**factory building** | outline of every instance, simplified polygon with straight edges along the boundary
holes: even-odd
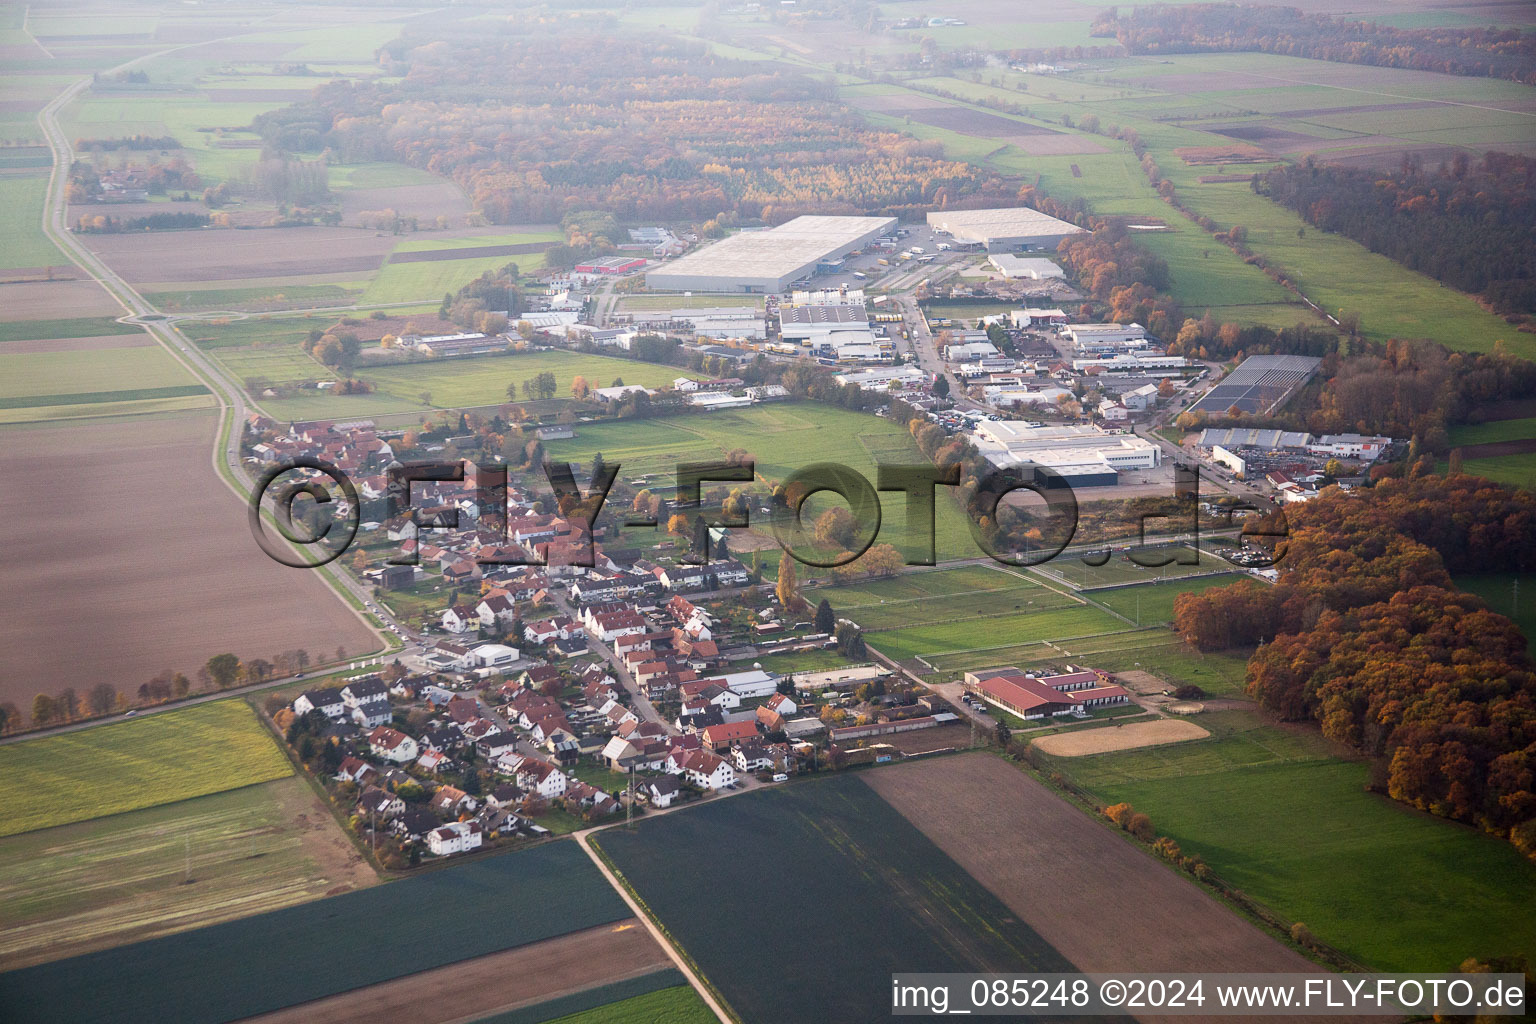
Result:
[[[742,231],[647,273],[647,286],[659,290],[715,292],[782,293],[793,283],[813,274],[819,265],[825,265],[895,229],[898,221],[890,217],[801,216],[771,229]]]
[[[927,223],[932,229],[950,234],[958,242],[982,245],[990,252],[1005,252],[1025,246],[1053,249],[1066,237],[1082,233],[1085,229],[1026,207],[974,210],[948,210],[927,213]]]
[[[977,425],[973,439],[978,452],[999,468],[1032,465],[1049,472],[1038,472],[1035,481],[1049,487],[1067,484],[1073,487],[1111,486],[1119,483],[1119,472],[1154,468],[1160,465],[1160,448],[1136,435],[1111,434],[1089,425],[1031,427],[1020,421],[983,421]]]

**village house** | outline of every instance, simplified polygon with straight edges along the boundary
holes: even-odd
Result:
[[[367,816],[374,816],[379,819],[390,819],[404,813],[406,809],[405,801],[396,795],[379,788],[370,786],[359,797],[357,808],[360,815]]]
[[[735,782],[735,770],[728,761],[707,750],[675,751],[668,760],[669,772],[682,775],[687,781],[703,789],[717,791],[725,788]]]
[[[477,821],[453,822],[434,829],[427,834],[427,846],[434,855],[444,856],[471,851],[481,846],[483,830]]]
[[[372,730],[367,737],[371,752],[376,756],[396,764],[402,764],[416,759],[419,755],[418,744],[412,737],[390,727],[381,725]]]
[[[312,711],[319,711],[331,720],[339,720],[347,714],[348,709],[338,689],[332,688],[323,688],[303,692],[294,700],[291,706],[295,715],[300,717]]]

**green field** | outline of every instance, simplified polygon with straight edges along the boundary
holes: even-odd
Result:
[[[690,375],[681,368],[558,350],[552,351],[425,361],[371,368],[359,368],[355,375],[374,384],[376,392],[365,395],[340,395],[306,391],[302,397],[263,400],[262,405],[276,419],[345,418],[432,409],[450,409],[507,404],[506,387],[549,370],[557,376],[557,397],[569,398],[572,379],[582,375],[595,386],[607,387],[616,379],[653,388],[668,386],[677,377]],[[240,361],[244,356],[228,350],[218,350],[218,358]],[[430,405],[420,397],[425,392],[430,396]]]
[[[87,961],[66,960],[0,974],[0,997],[10,1024],[103,1019],[103,1007],[120,1024],[209,1024],[252,1016],[474,957],[629,918],[632,913],[575,843],[567,840],[457,864],[442,870],[421,872],[392,883],[93,954]],[[197,991],[198,999],[166,999],[166,991]],[[464,927],[470,918],[498,922],[496,927]]]
[[[1212,731],[1212,738],[1163,747],[1078,758],[1051,758],[1050,763],[1105,802],[1127,801],[1150,816],[1159,833],[1173,836],[1187,853],[1200,853],[1224,879],[1292,920],[1301,920],[1321,939],[1377,969],[1405,971],[1453,970],[1465,957],[1536,953],[1536,919],[1528,911],[1536,900],[1536,868],[1506,843],[1468,828],[1415,812],[1366,791],[1367,766],[1334,758],[1320,735],[1309,728],[1267,726],[1255,713],[1225,712],[1201,715],[1196,721]]]
[[[236,310],[252,308],[301,308],[307,306],[342,306],[356,303],[362,292],[362,287],[350,287],[340,284],[283,284],[276,285],[228,288],[189,289],[168,291],[150,291],[144,293],[146,300],[159,309],[169,311],[218,310]]]
[[[920,965],[928,971],[1070,971],[1063,958],[857,777],[841,774],[714,801],[682,813],[641,820],[633,830],[608,830],[594,837],[597,845],[744,1023],[759,1024],[788,1020],[869,1020],[889,1004],[890,974]],[[744,926],[781,937],[795,949],[794,983],[787,985],[781,958],[745,955],[740,934]]]
[[[600,451],[608,463],[620,463],[625,480],[641,474],[660,475],[659,485],[670,484],[680,461],[716,461],[732,449],[743,449],[754,455],[758,478],[771,482],[785,480],[791,472],[818,462],[830,462],[853,469],[874,485],[877,464],[922,464],[926,461],[906,431],[885,419],[811,402],[789,402],[663,419],[578,424],[576,439],[545,442],[546,450],[552,458],[588,463]],[[936,496],[937,558],[941,560],[979,555],[960,508],[941,493]],[[893,492],[882,495],[882,523],[877,540],[890,543],[909,556],[916,554],[919,544],[906,533],[904,496]],[[763,554],[769,556],[776,572],[778,548]],[[636,382],[625,372],[625,383]]]
[[[911,575],[899,578],[810,592],[814,599],[826,598],[839,615],[851,618],[867,631],[882,632],[882,645],[889,635],[883,631],[905,631],[916,627],[964,623],[972,634],[994,629],[991,619],[1053,609],[1082,607],[1077,600],[1014,574],[977,566]],[[966,585],[974,580],[974,590]]]
[[[290,763],[248,706],[240,701],[222,700],[116,723],[0,746],[0,773],[28,797],[0,821],[0,837],[163,804],[280,778],[293,773]]]
[[[1448,431],[1450,448],[1503,441],[1536,438],[1536,417],[1489,421],[1481,424],[1467,424],[1452,426]]]
[[[11,269],[64,265],[69,262],[42,231],[42,220],[48,181],[47,177],[0,176],[0,236],[6,240],[0,255],[0,269]]]
[[[316,853],[350,845],[328,816],[316,821],[322,810],[305,781],[291,777],[187,800],[0,838],[0,959],[14,967],[171,932],[323,897],[350,870]],[[372,873],[361,868],[363,882]]]
[[[597,987],[545,1002],[478,1019],[473,1024],[713,1024],[717,1019],[678,970],[667,969],[636,978]]]
[[[194,377],[158,346],[141,346],[115,349],[10,353],[0,348],[0,399],[39,399],[45,397],[191,385],[196,383]],[[45,404],[29,401],[25,404]]]
[[[1149,672],[1168,683],[1171,690],[1186,684],[1198,686],[1209,695],[1241,697],[1245,691],[1248,651],[1236,651],[1204,653],[1186,646],[1169,630],[1159,627],[1148,631],[1144,642],[1121,650],[1101,652],[1093,657],[1092,665],[1112,672],[1136,669]]]
[[[0,323],[0,342],[23,340],[40,340],[91,337],[142,333],[143,328],[118,323],[110,316],[66,319],[13,321]]]
[[[363,305],[423,301],[439,298],[446,293],[454,292],[487,271],[496,271],[510,262],[517,264],[520,271],[525,273],[543,267],[544,257],[542,253],[522,253],[514,255],[485,256],[446,260],[402,263],[386,263],[373,278],[359,301]]]
[[[1225,586],[1249,577],[1229,574],[1198,577],[1193,579],[1162,581],[1111,589],[1085,591],[1084,596],[1094,602],[1105,606],[1142,626],[1172,622],[1174,601],[1182,593],[1199,593],[1214,587]],[[1253,585],[1264,585],[1254,581]]]

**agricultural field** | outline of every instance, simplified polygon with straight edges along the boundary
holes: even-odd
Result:
[[[590,1010],[556,1018],[550,1024],[711,1024],[717,1019],[690,986],[672,986],[644,995],[636,996]],[[496,1019],[481,1024],[512,1024]]]
[[[1316,936],[1368,965],[1385,971],[1450,970],[1467,957],[1536,953],[1536,925],[1526,910],[1536,898],[1536,868],[1502,840],[1412,810],[1367,791],[1368,766],[1340,758],[1311,726],[1272,726],[1255,712],[1204,713],[1194,720],[1212,732],[1212,738],[1093,757],[1053,758],[1050,764],[1105,803],[1125,801],[1150,816],[1157,831],[1175,838],[1186,853],[1198,853],[1228,882],[1289,919],[1304,921]]]
[[[1529,488],[1536,487],[1536,418],[1527,417],[1492,421],[1474,425],[1459,425],[1449,428],[1450,445],[1461,450],[1463,472],[1482,476],[1500,483]],[[1446,468],[1448,460],[1441,460],[1441,470]]]
[[[607,830],[593,841],[745,1024],[806,1019],[869,1020],[872,1007],[887,1006],[890,973],[920,964],[929,971],[1068,970],[1068,961],[854,775],[816,779],[708,803],[684,813],[643,820],[631,830]],[[782,960],[741,955],[741,922],[750,920],[763,934],[794,935],[796,983],[785,985]],[[763,899],[763,879],[776,878],[774,898]],[[845,954],[850,948],[860,951],[854,967]]]
[[[225,791],[0,838],[0,958],[13,969],[277,908],[374,884],[378,878],[304,780],[292,776]],[[91,793],[107,793],[138,777],[119,773],[93,785]],[[70,794],[65,803],[80,803],[79,794]],[[155,773],[163,776],[166,765],[154,765]]]
[[[47,187],[47,176],[0,176],[0,236],[7,240],[0,258],[0,277],[8,270],[64,265],[68,261],[44,233],[41,226]]]
[[[424,872],[390,883],[92,954],[88,960],[64,960],[0,974],[0,999],[14,1024],[62,1020],[202,1024],[250,1017],[457,963],[631,919],[631,912],[575,843],[566,841],[469,861],[444,870]],[[467,915],[501,923],[495,928],[462,928]],[[166,1000],[167,991],[197,991],[198,999]],[[421,942],[423,931],[434,936],[433,942]],[[396,927],[404,919],[415,923],[411,928]]]
[[[921,464],[922,456],[906,431],[882,418],[809,402],[781,403],[672,418],[578,424],[576,439],[545,442],[545,449],[552,458],[587,463],[600,451],[609,464],[620,463],[625,480],[640,475],[659,475],[658,487],[672,483],[678,462],[717,461],[727,452],[742,448],[754,456],[759,480],[770,483],[786,479],[792,472],[817,462],[830,462],[856,470],[874,485],[877,464]],[[979,554],[961,509],[940,492],[935,501],[937,559],[974,557]],[[905,498],[888,492],[881,497],[882,522],[877,541],[891,543],[906,555],[916,556],[923,546],[905,530]],[[777,546],[769,554],[776,572]],[[802,579],[812,574],[800,565]],[[625,372],[625,383],[636,382]]]
[[[686,981],[665,952],[638,920],[629,918],[422,971],[249,1018],[250,1024],[304,1024],[321,1019],[329,1024],[369,1024],[381,1020],[414,1019],[448,1022],[453,1021],[538,1022],[676,986]],[[662,1005],[686,1005],[684,1000],[671,999]],[[430,1006],[430,1016],[419,1016],[423,1006]]]
[[[1286,271],[1324,310],[1359,312],[1367,337],[1432,337],[1452,347],[1487,352],[1498,338],[1528,352],[1533,344],[1466,296],[1343,238],[1308,229],[1297,215],[1251,192],[1246,182],[1201,183],[1198,178],[1233,170],[1246,174],[1265,165],[1187,165],[1175,151],[1233,145],[1240,137],[1280,145],[1267,155],[1272,162],[1314,152],[1326,159],[1395,163],[1405,150],[1443,159],[1460,147],[1470,152],[1527,145],[1530,89],[1512,83],[1388,68],[1346,65],[1263,54],[1198,54],[1103,61],[1067,76],[985,75],[986,86],[963,77],[926,80],[926,85],[972,99],[999,99],[1028,108],[1030,121],[1108,148],[1108,152],[1066,156],[1029,152],[1027,143],[1014,138],[1022,119],[998,129],[997,113],[921,91],[857,85],[844,88],[845,99],[864,108],[869,121],[944,142],[949,156],[1034,178],[1056,199],[1083,198],[1093,211],[1167,223],[1169,230],[1143,233],[1141,241],[1168,261],[1174,295],[1192,316],[1210,308],[1216,317],[1285,327],[1313,315],[1291,294],[1240,259],[1158,198],[1125,144],[1066,128],[1061,119],[1088,116],[1137,130],[1186,204],[1224,229],[1238,223],[1248,228],[1248,245]],[[935,105],[976,115],[936,125]],[[1468,123],[1467,106],[1478,107],[1479,117]]]
[[[286,777],[293,767],[249,706],[238,700],[222,700],[78,731],[0,746],[0,770],[31,797],[0,821],[0,837],[160,805]]]
[[[269,560],[250,539],[243,502],[216,475],[209,456],[216,423],[209,411],[63,424],[12,425],[0,429],[0,475],[34,481],[30,488],[9,487],[0,492],[0,545],[31,554],[12,568],[7,582],[19,599],[0,625],[0,643],[8,652],[8,672],[0,684],[0,697],[28,709],[36,692],[72,686],[82,694],[102,681],[128,693],[167,668],[193,677],[209,657],[227,650],[246,660],[304,647],[320,662],[342,646],[354,656],[377,649],[378,639],[314,572],[298,573]],[[36,638],[55,635],[62,622],[89,622],[91,643],[39,643]],[[40,507],[47,509],[49,529],[40,532],[34,523]],[[81,620],[81,594],[90,594],[91,612]],[[73,470],[59,473],[61,460]]]
[[[510,262],[516,262],[521,272],[539,269],[543,264],[543,253],[533,252],[513,255],[501,254],[451,259],[386,262],[369,284],[359,301],[366,305],[418,302],[438,298],[447,293],[455,292],[487,271],[496,271]],[[443,249],[444,253],[452,253],[453,249]]]
[[[56,350],[26,351],[20,342],[0,350],[0,407],[59,404],[55,399],[83,393],[104,394],[196,384],[196,379],[158,345],[67,351]]]
[[[1131,846],[1116,831],[1071,805],[1013,765],[993,754],[967,754],[881,768],[863,775],[871,789],[1054,948],[1080,971],[1122,970],[1127,962],[1147,971],[1209,970],[1214,962],[1231,971],[1300,971],[1309,968],[1308,961],[1198,889],[1192,880]],[[1092,865],[1093,876],[1104,884],[1041,885],[1039,881],[1067,864]]]

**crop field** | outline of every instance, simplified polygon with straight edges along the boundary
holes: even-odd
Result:
[[[628,918],[403,976],[361,989],[353,989],[248,1019],[249,1024],[308,1024],[321,1019],[329,1024],[369,1024],[381,1020],[424,1019],[435,1021],[524,1022],[532,1024],[681,984],[692,993],[666,953],[637,919]],[[430,1016],[422,1018],[420,1008],[430,1006]]]
[[[868,786],[1072,963],[1082,971],[1116,970],[1131,962],[1148,971],[1208,970],[1214,962],[1231,971],[1300,971],[1309,965],[1300,956],[1200,891],[1191,880],[1131,846],[1102,822],[1094,820],[1003,759],[991,754],[967,754],[893,766],[864,774]],[[1040,880],[1062,870],[1063,865],[1090,865],[1096,884],[1042,885]]]
[[[138,346],[122,348],[68,351],[21,352],[14,348],[0,349],[0,399],[18,399],[24,402],[31,398],[79,393],[97,393],[194,384],[196,379],[159,346]]]
[[[1187,853],[1200,853],[1224,879],[1291,919],[1304,921],[1320,939],[1380,970],[1451,970],[1467,956],[1536,953],[1536,924],[1527,911],[1536,897],[1536,868],[1504,841],[1409,809],[1366,791],[1367,766],[1333,757],[1325,741],[1310,727],[1275,727],[1244,711],[1201,714],[1197,722],[1213,731],[1210,739],[1091,757],[1053,760],[1051,765],[1106,802],[1126,801],[1150,816],[1158,832],[1173,836]]]
[[[0,974],[0,999],[14,1024],[62,1020],[202,1024],[244,1018],[552,938],[630,918],[629,909],[574,842],[565,841],[471,861],[383,885],[92,954]],[[499,922],[498,927],[462,927],[467,917]],[[167,1000],[166,992],[196,992],[199,998]]]
[[[291,765],[247,704],[227,699],[75,732],[63,733],[0,747],[0,770],[30,798],[0,821],[0,837],[186,799],[284,777],[292,773]]]
[[[59,319],[18,320],[0,323],[0,343],[15,341],[34,340],[68,339],[86,337],[102,337],[114,335],[144,335],[144,331],[138,327],[117,323],[114,318],[102,316]]]
[[[1501,337],[1518,350],[1536,345],[1465,296],[1338,236],[1307,230],[1298,216],[1252,193],[1246,182],[1201,184],[1196,179],[1224,168],[1185,165],[1174,150],[1234,143],[1221,129],[1246,135],[1251,111],[1263,111],[1264,139],[1298,140],[1300,148],[1276,150],[1277,161],[1315,150],[1325,158],[1395,164],[1402,151],[1502,148],[1528,141],[1528,86],[1397,69],[1345,65],[1262,54],[1204,54],[1110,61],[1067,76],[1000,76],[1001,87],[979,85],[960,78],[931,80],[931,85],[977,99],[990,97],[1026,105],[1036,121],[1088,115],[1137,129],[1187,205],[1225,228],[1238,223],[1249,229],[1249,245],[1283,268],[1323,309],[1359,312],[1368,337],[1430,336],[1454,348],[1487,351]],[[1286,326],[1311,315],[1294,297],[1158,199],[1126,146],[1095,136],[1084,136],[1110,147],[1110,153],[1065,157],[1030,153],[1013,146],[997,149],[1004,135],[970,122],[940,128],[870,109],[870,121],[944,142],[949,156],[1039,178],[1042,189],[1060,199],[1083,197],[1095,212],[1166,221],[1171,231],[1145,233],[1140,241],[1169,262],[1173,293],[1193,315],[1209,307],[1217,317]],[[892,110],[903,98],[855,85],[847,98]],[[905,93],[925,105],[940,103],[968,111],[980,108],[918,92]],[[1476,122],[1467,124],[1466,105],[1480,107]]]
[[[263,407],[277,419],[346,418],[433,408],[454,409],[508,404],[506,387],[547,371],[556,374],[557,397],[569,397],[573,378],[583,375],[591,385],[605,387],[620,377],[625,382],[654,388],[669,385],[676,377],[689,375],[680,368],[566,351],[551,351],[424,361],[358,369],[355,375],[373,384],[377,390],[368,395],[337,395],[317,392],[298,397],[263,401]]]
[[[640,821],[633,830],[608,830],[594,837],[597,845],[744,1023],[757,1024],[787,1020],[869,1020],[889,1000],[890,973],[920,965],[932,971],[1068,970],[1068,962],[857,777],[843,774],[711,802],[684,813]],[[793,935],[797,963],[795,984],[785,984],[780,961],[743,955],[739,935],[744,920],[766,934]],[[777,878],[774,897],[764,899],[764,878]],[[852,968],[845,952],[860,951]]]
[[[557,1018],[550,1024],[713,1024],[717,1019],[690,986],[674,986],[643,995],[636,996],[589,1010]],[[499,1020],[489,1020],[480,1024],[504,1024]]]
[[[768,482],[784,480],[794,471],[817,462],[832,462],[860,472],[873,486],[877,464],[925,461],[905,430],[885,419],[819,404],[787,402],[693,416],[577,425],[577,438],[544,443],[551,458],[588,463],[600,451],[609,464],[620,463],[625,479],[642,474],[660,474],[662,485],[672,481],[678,462],[713,460],[734,449],[745,449],[755,458],[757,477]],[[972,557],[979,554],[960,508],[940,493],[935,501],[937,559]],[[877,540],[915,554],[920,546],[905,530],[905,499],[897,493],[882,495],[882,524]],[[625,383],[634,383],[629,373],[624,374]]]
[[[68,261],[43,232],[41,224],[47,187],[47,176],[31,177],[0,176],[0,237],[7,239],[0,256],[0,270],[65,265]]]
[[[166,291],[147,290],[143,293],[147,301],[163,311],[278,309],[347,305],[356,303],[362,292],[362,287],[349,287],[348,283],[332,284],[279,283],[235,288],[188,286]]]
[[[307,784],[296,776],[0,839],[0,958],[13,969],[294,904],[373,884],[378,879]],[[118,785],[116,777],[97,783],[94,792],[110,792]]]
[[[270,560],[250,539],[244,503],[216,476],[208,454],[216,423],[211,412],[194,412],[114,421],[5,427],[0,433],[0,477],[33,481],[32,486],[0,488],[0,547],[31,553],[10,568],[7,582],[14,600],[0,628],[0,644],[8,653],[8,672],[0,684],[0,698],[28,708],[36,692],[72,686],[81,694],[103,681],[129,693],[166,668],[193,677],[209,657],[227,650],[246,660],[304,647],[319,660],[343,645],[353,656],[374,650],[379,641],[315,573],[297,573]],[[69,622],[89,624],[90,643],[39,643]],[[47,509],[48,530],[37,529],[38,508]],[[82,620],[81,595],[89,595],[90,613]]]

